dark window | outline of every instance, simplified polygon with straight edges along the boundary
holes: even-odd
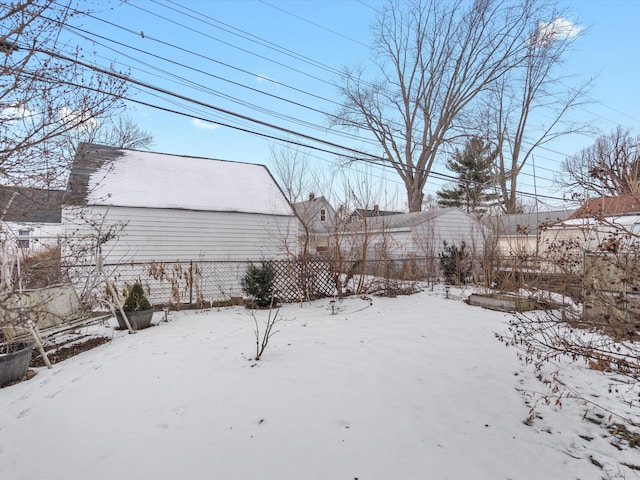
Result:
[[[30,234],[30,230],[19,230],[19,234],[18,245],[21,248],[29,248],[30,244],[29,238]]]

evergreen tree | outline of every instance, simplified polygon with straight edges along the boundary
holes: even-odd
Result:
[[[445,207],[459,207],[470,213],[485,213],[489,205],[497,199],[496,193],[490,193],[493,164],[497,156],[497,151],[491,149],[490,145],[485,143],[483,139],[478,137],[471,137],[466,143],[463,150],[457,149],[452,157],[447,162],[448,169],[457,174],[458,180],[454,185],[442,189],[436,192],[439,205]]]

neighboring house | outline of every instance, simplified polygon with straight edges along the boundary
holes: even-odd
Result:
[[[296,251],[298,221],[289,203],[266,167],[262,165],[123,149],[90,144],[81,144],[74,159],[62,214],[67,236],[77,240],[86,239],[94,242],[98,238],[105,240],[101,248],[104,264],[119,265],[127,263],[210,261],[254,261],[281,258]]]
[[[638,321],[640,317],[640,277],[638,270],[640,247],[640,196],[626,195],[615,197],[603,197],[588,200],[566,220],[548,227],[544,232],[548,249],[549,268],[561,266],[563,272],[570,272],[580,278],[583,286],[584,319],[598,324],[612,327],[614,332],[627,334],[640,328]]]
[[[540,243],[540,232],[548,225],[565,220],[572,214],[573,210],[555,210],[542,212],[509,214],[487,217],[487,224],[491,225],[496,233],[497,237],[497,247],[501,255],[510,257],[515,256],[534,256],[539,253]]]
[[[61,208],[64,191],[39,189],[20,187],[12,187],[0,186],[0,234],[26,252],[36,252],[57,244],[63,232],[61,221]]]
[[[631,242],[640,232],[640,197],[632,195],[627,195],[616,197],[603,197],[589,200],[564,220],[547,225],[541,232],[540,239],[540,245],[541,253],[552,259],[558,259],[563,256],[573,257],[571,270],[582,271],[582,257],[584,252],[606,251],[608,249],[619,248],[608,244],[613,236],[621,237],[614,241],[619,243],[623,237],[625,242]]]
[[[57,247],[63,235],[63,228],[61,222],[61,208],[64,191],[16,187],[0,186],[0,289],[8,285],[16,258],[24,258]]]
[[[335,216],[335,211],[324,196],[317,197],[312,193],[307,200],[293,204],[293,208],[300,221],[298,236],[298,250],[302,255],[305,251],[305,243],[307,254],[322,254],[328,252],[329,248],[329,238],[333,228],[333,223]]]

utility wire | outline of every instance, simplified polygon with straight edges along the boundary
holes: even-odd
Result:
[[[388,161],[384,158],[341,145],[287,129],[221,108],[160,88],[113,71],[109,71],[97,66],[89,64],[80,60],[71,58],[57,52],[39,49],[37,50],[42,53],[68,62],[72,62],[96,72],[148,89],[194,103],[201,106],[267,127],[341,150],[350,152],[346,155],[341,155],[345,159],[364,162],[383,168],[392,168]],[[170,109],[132,98],[122,97],[124,100],[172,113],[212,123],[277,141],[284,142],[326,153],[337,154],[334,151],[308,144],[258,132],[202,117],[195,117],[190,114]],[[438,178],[448,180],[458,180],[456,177],[432,170],[429,174]],[[557,197],[518,191],[519,195],[561,200],[563,199]],[[65,82],[70,85],[91,90],[98,91],[96,88]],[[51,78],[54,82],[60,80]]]

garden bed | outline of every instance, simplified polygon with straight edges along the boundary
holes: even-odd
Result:
[[[493,310],[508,312],[521,312],[533,310],[539,307],[535,299],[511,294],[498,293],[496,294],[473,294],[468,297],[467,302],[469,305],[482,307]]]

